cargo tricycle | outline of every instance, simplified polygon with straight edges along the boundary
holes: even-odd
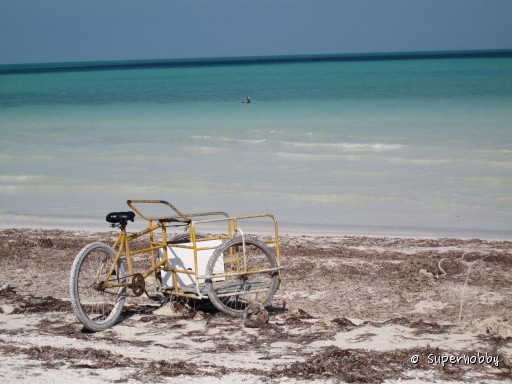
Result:
[[[118,322],[127,296],[148,295],[146,282],[150,279],[158,294],[168,298],[179,297],[202,300],[208,298],[216,308],[230,316],[242,317],[249,304],[255,302],[267,306],[280,286],[281,274],[279,242],[277,221],[272,214],[265,214],[231,217],[224,212],[213,212],[184,214],[169,202],[161,200],[127,200],[131,211],[113,212],[106,215],[106,221],[113,227],[120,228],[120,233],[112,247],[99,241],[86,245],[77,255],[72,266],[70,276],[70,289],[72,308],[78,319],[87,330],[98,331],[108,329]],[[261,239],[243,233],[244,224],[252,220],[269,221],[271,235]],[[128,222],[134,222],[136,215],[147,221],[147,228],[132,234],[127,233]],[[150,257],[149,268],[145,270],[135,270],[134,255]],[[198,227],[212,224],[222,228],[219,233],[213,234],[197,231]],[[149,239],[143,247],[131,247],[132,242],[142,237]],[[147,214],[147,207],[166,209],[163,214]]]

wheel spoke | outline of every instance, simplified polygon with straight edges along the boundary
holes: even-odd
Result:
[[[113,249],[102,243],[94,243],[85,247],[78,255],[72,268],[71,295],[73,308],[78,318],[86,328],[96,331],[108,328],[116,322],[124,304],[126,293],[126,287],[106,287],[105,281],[117,255]],[[125,269],[120,259],[109,279],[109,283],[118,284],[124,281]]]
[[[217,249],[210,260],[207,267],[207,275],[213,276],[215,274],[219,275],[206,283],[209,288],[209,295],[212,302],[219,309],[233,316],[242,316],[245,309],[251,302],[258,302],[264,305],[268,304],[278,287],[277,261],[271,250],[264,244],[254,239],[245,238],[245,252],[246,265],[244,261],[242,238],[237,238],[229,241]],[[222,276],[222,274],[233,274],[237,276]]]

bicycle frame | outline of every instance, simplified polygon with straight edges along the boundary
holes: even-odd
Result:
[[[113,246],[116,251],[116,257],[103,283],[103,288],[130,287],[135,291],[133,276],[137,275],[134,270],[132,255],[151,253],[151,267],[141,274],[145,281],[152,274],[154,284],[157,285],[157,271],[163,271],[172,272],[174,285],[170,293],[179,296],[202,299],[208,297],[201,293],[198,281],[213,277],[200,274],[198,266],[198,252],[216,248],[211,246],[197,246],[202,242],[213,240],[226,240],[234,237],[239,231],[244,239],[244,235],[239,226],[239,221],[243,220],[263,218],[270,218],[273,222],[274,236],[265,242],[274,245],[276,257],[280,265],[280,257],[277,220],[270,214],[263,214],[248,216],[229,217],[226,212],[209,212],[184,215],[170,203],[159,200],[127,200],[128,205],[140,216],[148,222],[148,227],[141,231],[128,235],[126,231],[126,225],[120,225],[121,232]],[[193,251],[194,270],[169,268],[167,233],[167,227],[178,227],[187,225],[190,236],[190,244],[171,244],[175,248],[183,248]],[[142,212],[135,204],[165,204],[177,214],[172,216],[156,217],[150,217]],[[227,225],[227,234],[198,238],[196,234],[196,226],[209,223],[223,223]],[[128,266],[128,275],[123,277],[131,277],[130,281],[121,283],[110,282],[117,264],[124,252]],[[196,287],[195,293],[181,291],[178,281],[178,274],[193,275]],[[130,242],[144,235],[149,235],[150,246],[142,249],[130,250]],[[220,218],[198,220],[194,221],[193,218],[203,218],[210,216],[225,216]],[[161,241],[156,241],[154,235],[157,230],[161,230]],[[234,274],[216,274],[216,277],[230,276]],[[277,271],[281,279],[280,267],[271,271]],[[157,259],[157,254],[160,250],[163,256]]]

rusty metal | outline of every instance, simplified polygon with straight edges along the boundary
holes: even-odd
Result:
[[[136,273],[133,277],[132,279],[131,286],[132,291],[135,296],[141,296],[145,291],[145,280],[143,275],[139,273]]]
[[[93,282],[92,287],[93,289],[100,292],[105,290],[105,282],[103,281]]]

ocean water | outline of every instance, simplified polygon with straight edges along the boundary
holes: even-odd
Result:
[[[457,54],[322,56],[88,63],[0,66],[0,226],[107,228],[104,216],[111,211],[128,209],[126,199],[158,199],[170,201],[184,212],[222,210],[234,215],[273,212],[279,221],[281,233],[419,235],[512,238],[512,51]],[[252,104],[240,103],[247,96],[251,96]]]

